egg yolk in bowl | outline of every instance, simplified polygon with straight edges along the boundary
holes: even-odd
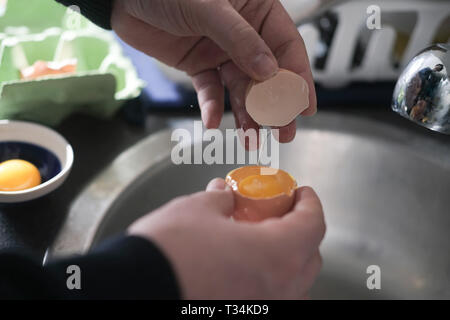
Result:
[[[7,192],[20,191],[32,188],[37,186],[41,184],[41,176],[39,170],[31,163],[27,161],[23,160],[16,159],[12,159],[0,163],[0,191]]]

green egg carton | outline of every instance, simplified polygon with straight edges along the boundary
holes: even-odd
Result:
[[[123,55],[121,47],[112,33],[98,28],[77,13],[67,9],[51,1],[26,1],[28,7],[36,5],[34,15],[32,10],[27,10],[25,14],[29,23],[26,27],[21,27],[11,16],[15,16],[15,10],[20,11],[19,3],[25,4],[24,0],[8,0],[5,16],[0,17],[0,47],[0,119],[13,119],[33,121],[54,127],[74,112],[86,113],[103,118],[111,117],[126,100],[139,96],[144,84],[139,78],[131,61]],[[20,70],[27,66],[32,65],[38,60],[60,62],[74,59],[77,61],[76,73],[47,76],[33,80],[25,81],[20,79]],[[51,22],[41,18],[47,14]]]
[[[67,8],[55,1],[41,0],[0,0],[0,32],[15,34],[23,34],[26,30],[26,33],[33,34],[39,33],[46,29],[54,27],[73,28],[75,19],[79,22],[79,26],[84,28],[89,26],[90,22],[85,18],[78,19],[73,10],[68,11]]]

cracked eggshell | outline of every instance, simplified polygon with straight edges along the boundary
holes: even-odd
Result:
[[[293,182],[293,186],[291,192],[288,194],[283,193],[275,196],[263,198],[254,198],[246,196],[240,193],[238,189],[238,185],[241,180],[253,174],[251,173],[244,173],[242,169],[260,170],[260,167],[256,166],[249,166],[238,168],[228,173],[225,180],[228,185],[232,188],[234,196],[235,205],[233,219],[239,221],[258,222],[269,218],[280,217],[289,212],[293,207],[295,200],[295,192],[297,188],[297,183],[293,177],[288,174],[291,178]]]
[[[301,76],[293,72],[281,68],[278,73],[273,77],[263,82],[251,81],[247,89],[246,98],[246,109],[252,119],[260,125],[279,127],[286,126],[295,119],[298,115],[309,107],[309,89],[306,80]]]

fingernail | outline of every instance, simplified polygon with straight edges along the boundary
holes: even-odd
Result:
[[[252,67],[253,71],[261,78],[256,80],[264,80],[269,78],[273,76],[278,70],[278,66],[267,54],[264,53],[257,55],[253,62]]]
[[[221,190],[226,190],[227,186],[227,184],[224,180],[219,178],[216,178],[209,182],[209,183],[207,186],[206,191]]]

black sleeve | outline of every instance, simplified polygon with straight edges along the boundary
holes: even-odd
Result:
[[[145,239],[133,236],[123,236],[105,242],[86,255],[68,258],[51,263],[45,266],[23,254],[5,252],[0,254],[0,299],[159,299],[180,299],[180,291],[171,264],[156,245]],[[67,282],[74,284],[72,271],[68,273],[68,267],[74,265],[79,267],[80,289],[68,289]]]
[[[111,26],[110,19],[111,19],[112,5],[113,0],[55,0],[58,2],[66,6],[77,5],[80,9],[80,13],[99,26],[106,29],[110,30]]]

